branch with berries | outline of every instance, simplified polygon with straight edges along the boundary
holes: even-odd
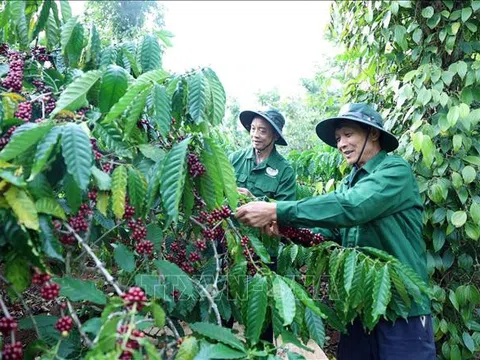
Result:
[[[263,275],[263,273],[262,269],[257,266],[252,254],[251,250],[245,242],[244,236],[240,233],[238,229],[236,228],[231,219],[228,219],[227,222],[230,228],[236,236],[238,240],[244,249],[244,253],[248,258],[249,262],[255,271]]]
[[[283,227],[279,227],[279,231],[281,235],[291,240],[296,243],[300,243],[301,245],[308,246],[314,246],[319,244],[325,241],[325,237],[321,234],[314,233],[310,230],[305,228]]]
[[[29,306],[28,307],[23,297],[15,288],[11,282],[1,275],[0,276],[0,280],[4,282],[15,294],[22,304],[23,308],[25,311],[29,316],[31,320],[36,333],[37,337],[40,338],[40,334],[37,323],[33,314],[31,310]]]
[[[75,310],[69,300],[66,300],[67,305],[73,321],[77,327],[78,330],[80,335],[85,343],[89,348],[93,348],[93,344],[82,328],[82,325],[77,315],[76,314]]]
[[[22,345],[20,341],[15,341],[15,332],[18,327],[17,321],[12,318],[3,300],[3,298],[0,294],[0,306],[5,316],[0,319],[0,331],[5,337],[9,332],[11,341],[10,344],[4,343],[2,354],[2,358],[6,360],[22,359],[23,350]]]

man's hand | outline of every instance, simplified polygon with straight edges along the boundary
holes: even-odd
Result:
[[[241,222],[249,226],[258,228],[262,228],[270,224],[276,220],[276,203],[260,202],[251,202],[238,208],[236,212],[235,217]]]
[[[279,230],[278,223],[275,221],[263,227],[261,231],[267,235],[270,236],[276,236],[276,237],[280,236],[280,232]]]
[[[248,196],[250,198],[254,198],[254,196],[247,188],[239,187],[237,189],[238,193],[240,193],[242,195]]]

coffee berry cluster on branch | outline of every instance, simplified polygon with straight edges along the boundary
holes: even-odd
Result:
[[[22,84],[24,75],[24,67],[25,63],[24,61],[24,57],[21,53],[12,51],[8,53],[9,67],[9,71],[5,79],[2,80],[2,86],[9,90],[16,92],[21,92],[22,88]]]
[[[279,230],[281,235],[290,239],[294,242],[300,243],[305,246],[314,246],[319,244],[324,241],[325,241],[325,237],[323,235],[314,233],[308,229],[303,229],[291,227],[280,227]]]

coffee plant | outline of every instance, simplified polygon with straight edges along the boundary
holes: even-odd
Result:
[[[401,135],[399,153],[410,162],[415,173],[425,205],[424,220],[424,235],[428,250],[427,263],[436,297],[432,304],[434,315],[434,328],[439,358],[456,360],[478,358],[480,347],[480,307],[478,241],[480,237],[480,203],[478,181],[478,169],[480,165],[480,145],[478,137],[480,114],[480,1],[440,1],[382,1],[338,2],[332,7],[331,35],[348,50],[341,56],[348,79],[345,95],[347,99],[374,103],[387,120],[386,127]]]
[[[276,337],[310,351],[303,343],[312,338],[322,347],[325,339],[324,321],[340,330],[357,315],[363,317],[371,330],[382,316],[406,315],[409,304],[420,293],[432,293],[412,271],[387,254],[371,249],[345,249],[305,229],[283,228],[283,239],[271,239],[239,225],[232,216],[239,202],[234,173],[215,130],[224,117],[226,97],[221,83],[212,69],[200,68],[181,74],[170,74],[161,69],[163,47],[152,34],[135,41],[103,47],[96,29],[73,16],[68,1],[3,1],[0,16],[1,57],[0,150],[0,340],[4,360],[27,358],[148,359],[277,359],[278,342],[260,339],[265,328],[271,323]],[[329,274],[331,293],[317,297],[321,275]],[[272,255],[278,256],[278,269],[272,271]],[[243,329],[241,334],[231,326],[236,321]],[[289,350],[288,358],[303,358]],[[25,333],[34,334],[34,339],[25,340]]]

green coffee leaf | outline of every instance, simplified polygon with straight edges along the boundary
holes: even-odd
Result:
[[[92,281],[80,280],[67,276],[62,278],[55,278],[54,282],[60,285],[60,295],[68,298],[72,301],[89,301],[97,304],[104,305],[106,304],[106,298],[103,292],[96,288],[95,283]]]
[[[92,70],[85,73],[81,76],[77,78],[70,84],[66,88],[61,94],[59,99],[56,103],[56,107],[55,108],[50,115],[51,118],[55,117],[59,112],[66,109],[69,110],[75,110],[82,106],[81,102],[78,100],[84,99],[87,93],[90,89],[100,78],[103,73],[99,70]],[[69,19],[71,20],[75,18]],[[62,34],[63,37],[63,31]]]
[[[135,261],[133,252],[130,251],[125,245],[121,244],[117,244],[117,245],[114,250],[114,257],[115,261],[121,269],[129,273],[133,272],[135,269]]]
[[[91,168],[93,160],[92,147],[90,140],[88,136],[80,125],[72,123],[68,123],[64,128],[61,140],[62,150],[62,154],[64,158],[68,173],[71,174],[81,190],[85,190],[89,184],[91,172]]]
[[[52,215],[60,219],[66,220],[66,216],[64,211],[63,209],[57,201],[53,198],[43,198],[36,201],[35,206],[37,210],[38,213],[43,213],[47,214]]]
[[[112,178],[112,209],[117,219],[122,219],[125,212],[126,195],[127,185],[127,171],[124,165],[120,165],[113,171]]]
[[[295,300],[294,296],[292,292],[288,286],[280,277],[276,276],[272,283],[272,289],[275,302],[275,306],[283,320],[283,325],[285,326],[291,324],[295,315]]]
[[[265,319],[268,302],[267,293],[267,279],[258,275],[256,275],[248,284],[248,299],[247,312],[246,335],[249,340],[252,344],[256,344],[258,342]]]
[[[192,331],[209,338],[230,346],[245,353],[245,347],[241,340],[228,329],[214,324],[202,322],[198,322],[190,324]]]

